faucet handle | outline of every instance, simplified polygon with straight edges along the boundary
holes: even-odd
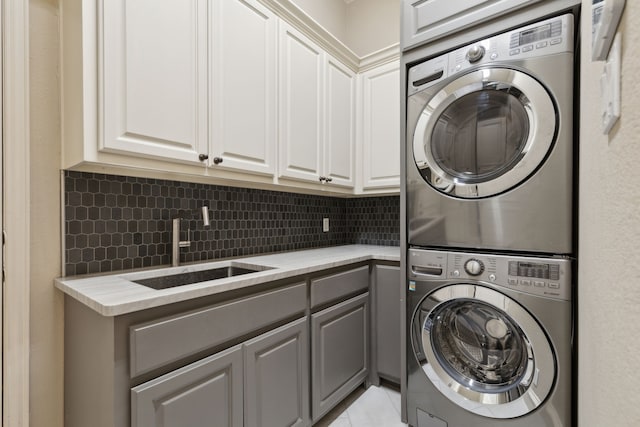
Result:
[[[187,229],[187,240],[183,241],[179,241],[178,244],[179,247],[189,247],[191,244],[191,231],[190,227],[188,228]]]

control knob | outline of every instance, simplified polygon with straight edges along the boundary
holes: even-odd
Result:
[[[465,270],[469,275],[473,276],[477,276],[481,274],[484,270],[484,266],[482,262],[476,259],[469,259],[465,264],[464,266]]]
[[[479,45],[474,45],[468,50],[466,54],[466,58],[470,63],[474,63],[479,61],[483,57],[485,53],[485,49],[483,46]]]

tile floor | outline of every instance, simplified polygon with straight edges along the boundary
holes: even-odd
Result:
[[[406,427],[407,425],[401,422],[401,398],[399,389],[384,383],[379,387],[371,386],[367,389],[361,386],[317,423],[313,427]]]

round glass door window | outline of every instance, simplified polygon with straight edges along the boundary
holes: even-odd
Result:
[[[451,377],[461,384],[466,384],[469,388],[481,392],[507,391],[521,382],[527,370],[527,366],[532,359],[531,347],[520,328],[503,312],[485,303],[462,299],[450,301],[439,306],[430,314],[430,344],[438,361]]]
[[[444,287],[427,296],[417,308],[413,315],[412,340],[415,353],[425,374],[438,390],[458,406],[483,416],[495,418],[515,418],[531,412],[544,402],[552,389],[556,373],[556,361],[549,341],[536,320],[519,304],[505,295],[492,289],[477,285],[457,284]]]
[[[452,81],[433,96],[420,114],[414,134],[413,147],[416,164],[423,178],[436,189],[454,196],[469,198],[487,197],[507,191],[527,179],[543,162],[553,143],[556,131],[556,114],[554,105],[548,93],[540,83],[523,72],[504,68],[475,70]]]

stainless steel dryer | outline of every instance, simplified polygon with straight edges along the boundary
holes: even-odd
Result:
[[[563,258],[523,257],[411,249],[408,256],[409,289],[407,293],[409,336],[407,340],[407,411],[409,425],[416,427],[571,427],[571,381],[572,311],[571,260]]]
[[[573,105],[574,23],[572,13],[539,22],[467,45],[411,67],[407,74],[407,159],[406,164],[407,230],[409,246],[467,248],[563,254],[573,253],[572,218],[573,198]]]

